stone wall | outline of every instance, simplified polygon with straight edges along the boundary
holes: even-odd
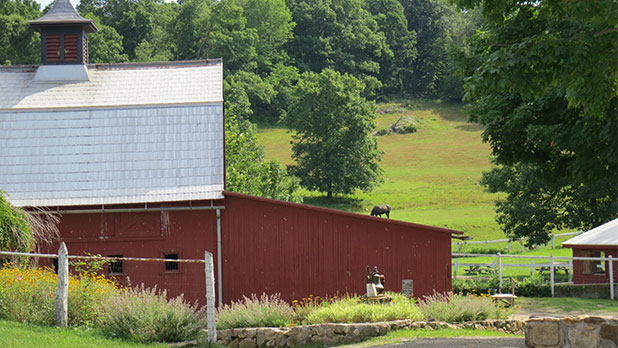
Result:
[[[413,329],[428,328],[432,329],[447,328],[493,329],[509,333],[522,334],[524,325],[523,321],[513,320],[490,320],[453,324],[442,322],[417,322],[409,320],[399,320],[394,321],[375,323],[340,324],[327,324],[298,326],[282,328],[250,328],[223,330],[217,330],[217,343],[233,348],[266,348],[295,347],[310,344],[317,344],[332,345],[346,343],[358,342],[372,337],[384,335],[388,332],[399,329]]]
[[[529,319],[526,323],[525,330],[526,342],[526,346],[532,348],[614,348],[618,347],[618,320],[608,319],[597,317],[580,316],[582,317],[562,318],[547,318]]]

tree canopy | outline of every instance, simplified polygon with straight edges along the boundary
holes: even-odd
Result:
[[[618,41],[616,35],[618,31],[618,4],[611,0],[592,2],[555,1],[534,3],[503,0],[484,4],[483,9],[488,28],[476,35],[470,45],[470,51],[464,62],[467,98],[471,101],[470,118],[486,127],[482,137],[491,145],[495,168],[484,175],[483,182],[491,192],[504,192],[508,195],[497,203],[498,220],[507,234],[512,237],[530,236],[529,245],[547,242],[551,230],[564,228],[587,229],[618,217],[618,73]],[[480,1],[459,1],[464,6],[480,5]]]
[[[284,124],[293,131],[292,156],[298,164],[290,167],[292,173],[299,177],[303,186],[326,193],[329,198],[335,193],[350,194],[356,189],[371,190],[375,184],[379,183],[382,171],[378,164],[381,158],[381,153],[378,149],[376,139],[369,134],[375,126],[375,104],[362,98],[364,84],[349,74],[342,74],[330,69],[325,69],[319,74],[308,72],[303,74],[294,90],[289,111],[283,120]]]

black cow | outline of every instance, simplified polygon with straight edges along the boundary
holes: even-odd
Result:
[[[373,208],[370,215],[373,216],[377,216],[381,217],[382,214],[386,214],[387,218],[391,218],[389,217],[391,209],[391,208],[389,205],[385,204],[383,205],[378,205]]]

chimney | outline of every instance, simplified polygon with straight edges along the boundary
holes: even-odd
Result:
[[[88,33],[95,33],[98,29],[94,22],[79,15],[69,0],[56,0],[48,12],[40,18],[28,22],[32,27],[41,33],[41,65],[36,75],[41,79],[51,81],[66,80],[64,81],[83,80],[86,73],[85,79],[88,80],[85,65],[88,64]],[[48,68],[40,69],[46,66],[54,66],[57,68]],[[77,65],[82,67],[68,68],[72,65]],[[39,76],[39,71],[44,73]]]

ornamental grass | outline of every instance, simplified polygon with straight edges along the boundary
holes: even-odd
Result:
[[[458,322],[473,321],[489,319],[506,319],[514,309],[509,309],[495,303],[488,294],[475,295],[471,294],[466,295],[449,293],[447,294],[436,293],[427,297],[419,302],[419,306],[428,319],[449,322]]]
[[[278,294],[272,295],[263,294],[259,299],[254,293],[251,297],[244,296],[242,300],[230,302],[231,304],[223,306],[217,310],[217,329],[224,329],[250,327],[277,327],[286,326],[293,322],[294,314],[294,310],[291,305],[281,299]]]

